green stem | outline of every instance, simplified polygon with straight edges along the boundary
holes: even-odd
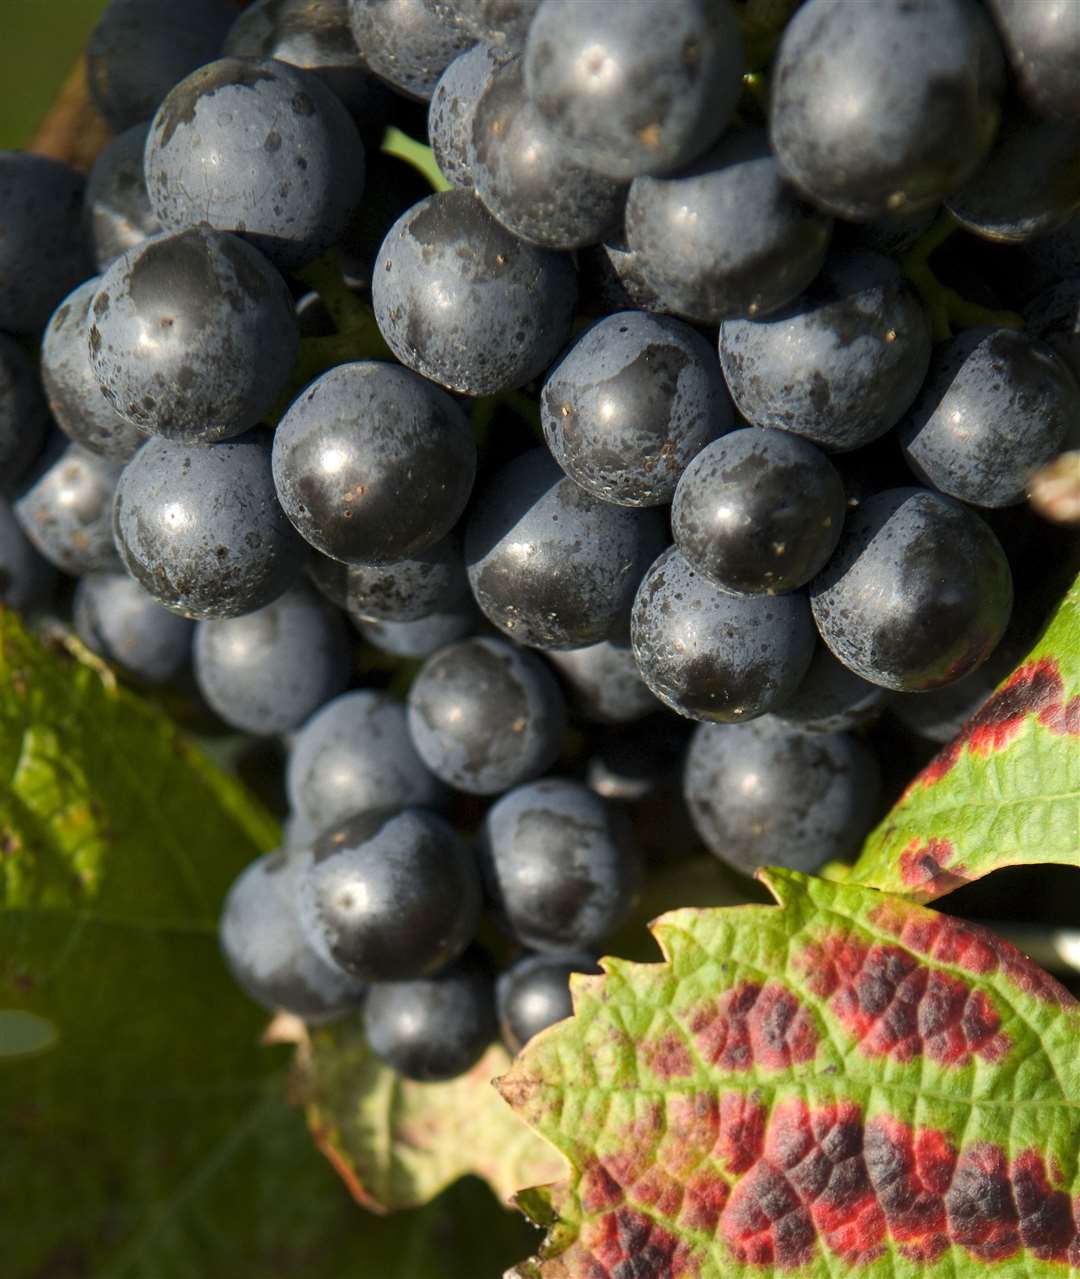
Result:
[[[970,301],[939,281],[928,260],[961,226],[949,212],[945,210],[921,238],[901,259],[902,270],[919,294],[928,312],[934,342],[949,340],[955,330],[977,327],[990,327],[1020,330],[1023,326],[1022,318],[1014,312],[989,308]]]
[[[384,135],[381,145],[382,152],[402,160],[416,168],[428,181],[435,191],[442,191],[450,189],[452,184],[448,182],[439,169],[431,148],[417,141],[395,127],[389,127]]]
[[[295,273],[296,277],[317,292],[339,334],[352,333],[365,333],[374,323],[370,308],[348,285],[335,254],[331,251]]]
[[[755,69],[766,66],[772,58],[787,23],[799,4],[799,0],[745,0],[740,15],[745,51],[746,66]]]

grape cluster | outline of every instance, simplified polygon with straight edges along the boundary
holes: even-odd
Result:
[[[233,976],[255,1001],[317,1022],[361,1009],[372,1050],[409,1078],[447,1079],[470,1067],[499,1030],[512,1050],[570,1011],[567,982],[628,919],[652,865],[698,843],[741,872],[772,862],[808,870],[853,853],[880,812],[878,755],[915,759],[975,707],[1020,647],[1043,585],[1076,545],[1022,505],[1033,473],[1080,443],[1080,21],[1053,21],[1061,5],[1020,0],[363,0],[188,0],[112,0],[87,49],[92,98],[115,134],[88,176],[38,155],[0,152],[0,598],[34,615],[70,621],[83,642],[139,686],[169,683],[197,718],[282,745],[285,845],[244,870],[225,901],[220,940]],[[420,176],[427,156],[446,177],[433,192]]]

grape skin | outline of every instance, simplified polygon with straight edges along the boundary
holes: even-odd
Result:
[[[388,807],[439,807],[447,795],[444,787],[427,768],[413,745],[403,705],[386,694],[372,690],[356,690],[342,694],[326,704],[301,727],[293,739],[286,768],[286,790],[291,808],[318,833],[362,812]]]
[[[500,639],[480,637],[455,643],[431,655],[414,679],[408,697],[408,725],[416,750],[432,773],[457,789],[476,795],[497,794],[544,772],[557,757],[565,724],[565,705],[556,681],[539,658]]]

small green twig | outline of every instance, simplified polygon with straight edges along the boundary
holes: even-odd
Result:
[[[921,297],[930,318],[933,339],[937,342],[949,339],[955,330],[977,327],[989,327],[1019,330],[1023,328],[1023,319],[1014,312],[989,308],[970,301],[939,281],[928,260],[961,226],[946,210],[911,249],[901,259],[902,269]]]
[[[527,424],[539,438],[543,439],[539,402],[520,390],[509,390],[474,400],[470,406],[470,420],[478,447],[484,444],[496,414],[503,409],[508,410]]]
[[[386,130],[381,145],[382,152],[402,160],[416,168],[428,181],[436,192],[450,189],[452,185],[440,171],[431,148],[419,142],[395,127],[391,127]]]
[[[317,259],[295,273],[297,278],[317,292],[339,334],[366,334],[374,325],[374,319],[370,308],[348,285],[335,254],[330,252]]]
[[[740,11],[740,15],[745,51],[746,65],[752,69],[758,69],[767,65],[773,56],[787,23],[801,0],[746,0]]]

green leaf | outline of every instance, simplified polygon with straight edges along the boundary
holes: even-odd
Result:
[[[851,879],[926,902],[1004,866],[1052,862],[1080,866],[1080,581],[1078,577],[1033,651],[966,724],[964,731],[921,772],[870,838],[851,872]]]
[[[605,976],[574,979],[575,1017],[535,1037],[499,1084],[514,1109],[567,1156],[573,1172],[566,1181],[519,1196],[521,1206],[550,1232],[539,1256],[513,1273],[533,1279],[718,1279],[787,1274],[831,1279],[852,1270],[870,1279],[996,1274],[1051,1279],[1080,1264],[1080,1240],[1073,1199],[1080,1187],[1080,1009],[1065,990],[1018,952],[983,929],[872,890],[771,869],[762,875],[781,905],[672,911],[653,926],[666,962],[646,965],[605,959]]]
[[[379,1212],[420,1205],[463,1176],[474,1174],[485,1179],[502,1199],[508,1200],[523,1186],[562,1175],[566,1167],[560,1156],[512,1115],[491,1085],[495,1077],[506,1072],[511,1059],[503,1048],[494,1044],[471,1071],[445,1083],[423,1084],[408,1080],[383,1065],[369,1050],[357,1020],[347,1020],[312,1032],[309,1050],[300,1049],[309,1126],[316,1142],[359,1202]]]
[[[321,1229],[335,1222],[345,1237],[356,1214],[309,1146],[300,1114],[284,1105],[284,1051],[258,1044],[265,1016],[237,991],[219,959],[215,923],[223,893],[237,869],[277,838],[276,826],[238,787],[189,748],[171,724],[137,698],[117,688],[106,668],[79,663],[28,638],[14,615],[0,610],[0,1104],[0,1183],[4,1188],[4,1274],[14,1276],[232,1277],[261,1266],[264,1276],[301,1274],[326,1245]],[[288,1198],[298,1190],[312,1199],[302,1210]]]

